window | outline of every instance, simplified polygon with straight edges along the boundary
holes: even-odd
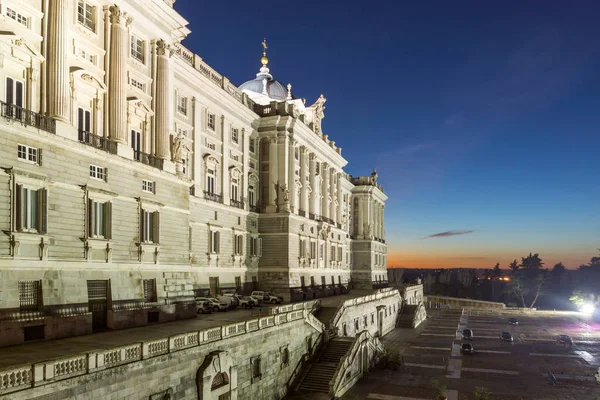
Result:
[[[134,151],[134,160],[139,161],[141,161],[141,132],[135,130],[131,130],[130,135],[130,144]]]
[[[239,130],[236,128],[232,128],[231,131],[231,141],[234,143],[238,144],[239,142]]]
[[[321,276],[321,284],[324,288],[326,285],[326,278],[325,276]]]
[[[23,231],[45,233],[47,229],[47,193],[46,189],[33,189],[17,184],[15,188],[15,227],[17,231]]]
[[[143,243],[152,243],[159,244],[159,228],[160,224],[159,215],[160,215],[158,211],[150,211],[142,209],[140,216],[140,241]]]
[[[219,244],[220,235],[219,231],[212,231],[211,229],[210,234],[210,241],[209,245],[210,251],[211,253],[218,254],[220,249],[220,242]]]
[[[249,187],[248,194],[248,198],[249,206],[251,207],[255,206],[255,190],[253,186],[251,184]]]
[[[143,282],[144,300],[147,302],[154,302],[157,300],[156,287],[156,283],[155,279],[144,279]]]
[[[95,32],[95,7],[82,0],[78,0],[78,21],[79,23],[93,32]]]
[[[312,259],[316,259],[317,247],[317,243],[315,242],[311,242],[310,245],[310,258]]]
[[[90,53],[82,48],[79,48],[79,57],[93,64],[94,65],[96,65],[96,59],[97,61],[96,55]]]
[[[6,80],[6,103],[10,105],[14,105],[18,107],[23,107],[23,101],[24,87],[23,82],[7,77]],[[19,117],[19,115],[16,116]]]
[[[235,276],[235,286],[237,291],[240,292],[241,292],[242,288],[241,277],[239,276]]]
[[[107,181],[107,168],[97,166],[93,165],[90,165],[90,177],[101,180],[106,181]]]
[[[319,248],[319,259],[323,260],[324,254],[324,246],[322,243]]]
[[[81,132],[91,132],[91,112],[80,107],[78,109],[78,130]]]
[[[231,181],[231,199],[235,201],[238,201],[238,179],[232,178]]]
[[[335,246],[332,245],[330,251],[331,249],[331,260],[329,261],[336,261],[335,258],[336,254],[336,250]]]
[[[237,255],[243,255],[243,235],[235,235],[234,238],[234,254]]]
[[[255,153],[255,139],[250,139],[249,144],[249,148],[250,152]]]
[[[143,191],[155,194],[155,183],[154,181],[142,180],[142,189]]]
[[[37,311],[39,307],[39,297],[41,285],[41,281],[18,281],[19,300],[21,312],[26,311]]]
[[[252,378],[252,382],[261,378],[261,360],[260,355],[259,357],[255,357],[251,359]]]
[[[145,84],[140,82],[137,80],[133,78],[130,78],[130,85],[135,88],[140,90],[143,92],[145,92]]]
[[[100,202],[92,199],[88,199],[88,237],[92,238],[107,239],[111,239],[111,216],[112,206],[111,202]]]
[[[299,242],[299,257],[303,258],[305,257],[306,249],[306,241],[303,239],[302,238]]]
[[[6,15],[10,18],[16,21],[26,27],[29,27],[28,20],[28,18],[21,14],[20,14],[12,9],[7,7],[6,10]]]
[[[343,257],[342,252],[343,251],[342,247],[338,247],[338,256],[337,261],[342,261]]]
[[[215,173],[214,169],[207,169],[207,179],[206,192],[210,194],[214,194],[215,192]]]
[[[304,288],[305,286],[305,277],[303,276],[300,277],[301,283],[301,287]]]
[[[18,159],[31,162],[35,164],[41,165],[41,149],[31,147],[24,145],[18,144]]]
[[[251,255],[256,257],[260,257],[262,254],[262,240],[263,239],[255,237],[251,239]]]
[[[184,96],[177,95],[177,110],[180,114],[185,115],[187,115],[187,97],[182,97]]]
[[[315,280],[314,276],[311,276],[311,287],[314,287],[315,285]]]
[[[281,355],[281,359],[282,363],[284,366],[288,366],[289,364],[290,359],[289,358],[289,350],[287,346],[286,346],[282,348]]]
[[[208,112],[207,121],[207,128],[213,131],[215,130],[215,114],[209,113]]]
[[[131,56],[136,60],[142,63],[145,63],[145,41],[139,38],[132,34],[131,39]]]
[[[187,169],[188,163],[188,156],[186,155],[187,156],[182,156],[181,162],[182,164],[182,174],[187,177],[188,167]]]

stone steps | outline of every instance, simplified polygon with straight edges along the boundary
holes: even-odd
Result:
[[[334,338],[329,341],[324,352],[320,357],[318,361],[311,365],[308,371],[299,387],[299,391],[329,393],[329,384],[333,378],[341,360],[346,354],[354,341],[338,338]]]

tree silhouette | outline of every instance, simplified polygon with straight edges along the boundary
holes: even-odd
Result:
[[[510,271],[511,269],[511,274],[515,275],[517,272],[519,268],[519,265],[516,259],[509,264]]]

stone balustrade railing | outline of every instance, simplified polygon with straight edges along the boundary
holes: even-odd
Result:
[[[272,315],[304,309],[308,310],[312,310],[319,309],[321,304],[321,300],[312,300],[309,301],[291,304],[279,306],[272,307],[270,310],[270,314]]]
[[[30,387],[40,386],[64,379],[93,373],[125,364],[179,351],[259,330],[291,322],[312,316],[312,309],[304,306],[300,309],[255,319],[198,331],[194,331],[149,341],[136,343],[109,349],[78,354],[63,358],[35,363],[31,365],[22,365],[0,371],[0,396]]]
[[[335,315],[331,323],[331,327],[335,327],[339,321],[343,314],[345,309],[354,306],[393,296],[400,296],[399,290],[392,288],[383,288],[378,290],[374,294],[355,298],[347,300],[338,305]]]

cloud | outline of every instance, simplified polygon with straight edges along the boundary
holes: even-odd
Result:
[[[462,235],[470,234],[476,231],[474,230],[454,230],[452,231],[448,231],[434,234],[427,236],[423,239],[433,238],[442,237],[448,237]]]

